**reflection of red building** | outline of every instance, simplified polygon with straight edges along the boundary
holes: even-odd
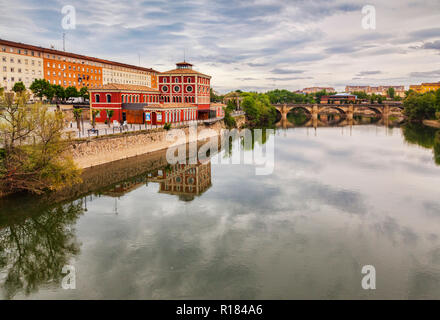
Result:
[[[103,122],[107,120],[106,110],[113,110],[111,121],[115,120],[121,123],[127,122],[128,123],[143,124],[145,123],[154,125],[159,124],[172,123],[197,119],[197,110],[196,106],[187,104],[186,105],[174,103],[164,104],[160,102],[161,98],[159,90],[144,86],[117,84],[108,84],[96,89],[90,89],[90,105],[92,110],[96,109],[101,111],[96,118],[96,122]]]
[[[102,194],[114,197],[119,197],[138,188],[143,185],[148,185],[148,182],[159,183],[160,185],[159,192],[167,194],[176,195],[182,200],[187,201],[193,200],[195,196],[199,196],[211,187],[211,164],[209,162],[205,164],[200,163],[192,165],[178,164],[154,171],[149,173],[145,176],[140,176],[118,183],[102,193]]]
[[[211,165],[209,161],[208,163],[204,164],[191,165],[177,164],[168,169],[158,170],[156,174],[148,177],[149,181],[160,183],[159,193],[164,193],[178,195],[183,200],[193,200],[195,195],[197,196],[205,192],[211,185]]]
[[[161,98],[160,102],[166,106],[171,104],[184,105],[189,105],[197,107],[199,119],[206,119],[209,117],[210,107],[210,76],[203,74],[192,69],[193,65],[187,62],[176,63],[177,68],[159,74],[158,78],[159,88],[161,94]]]

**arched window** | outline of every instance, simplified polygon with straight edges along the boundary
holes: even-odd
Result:
[[[95,102],[99,103],[100,101],[100,95],[99,94],[95,94]]]
[[[111,94],[106,94],[106,101],[107,103],[111,103]]]

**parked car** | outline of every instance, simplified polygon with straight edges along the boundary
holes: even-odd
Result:
[[[82,98],[84,97],[71,97],[66,100],[66,102],[69,104],[82,104],[89,103],[89,100],[87,99]]]

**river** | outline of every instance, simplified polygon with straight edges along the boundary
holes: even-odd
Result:
[[[274,166],[272,174],[256,175],[255,166],[247,164],[226,165],[209,162],[202,164],[169,166],[148,157],[90,170],[101,171],[90,182],[59,202],[49,199],[19,195],[0,201],[0,296],[4,299],[337,299],[440,299],[440,145],[435,130],[416,126],[402,128],[371,125],[309,128],[301,127],[277,131],[266,138],[274,144]],[[376,290],[366,290],[361,286],[362,268],[367,265],[374,266],[376,273]],[[66,274],[75,274],[74,289],[63,289],[62,284]],[[220,155],[223,159],[230,156],[229,150],[221,150]],[[253,151],[264,146],[255,143]],[[69,272],[61,272],[67,264]]]

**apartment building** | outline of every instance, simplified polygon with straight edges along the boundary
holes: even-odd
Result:
[[[364,92],[370,95],[373,94],[378,95],[387,96],[389,88],[394,88],[395,92],[395,96],[404,97],[405,97],[405,90],[404,86],[346,86],[345,92],[349,93],[358,92]]]
[[[158,88],[157,81],[157,76],[158,72],[150,68],[145,68],[97,58],[15,42],[0,39],[0,85],[10,91],[16,82],[22,81],[28,89],[34,79],[46,79],[52,84],[60,85],[64,87],[73,86],[79,89],[82,87],[95,88],[107,84],[112,83],[147,86],[153,88]]]
[[[413,90],[418,93],[425,93],[431,91],[435,91],[439,89],[440,89],[440,82],[436,82],[438,83],[423,83],[420,85],[412,85],[411,84],[410,89]]]
[[[301,92],[310,94],[319,92],[325,90],[327,92],[336,92],[336,90],[332,87],[308,87],[310,88],[305,88],[301,90],[303,91]]]

